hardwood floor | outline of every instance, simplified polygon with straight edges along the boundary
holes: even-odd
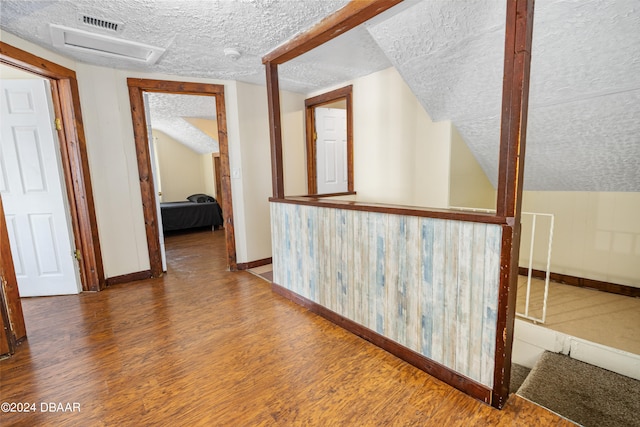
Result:
[[[166,237],[169,271],[166,277],[113,286],[102,292],[59,297],[23,299],[28,338],[12,358],[0,361],[0,402],[36,403],[35,413],[0,413],[0,425],[113,426],[171,425],[176,426],[232,426],[303,425],[316,426],[419,425],[466,426],[509,425],[574,425],[523,399],[513,396],[501,412],[469,397],[361,339],[271,292],[269,283],[247,272],[225,272],[224,233],[207,231]],[[59,404],[79,404],[80,412],[42,412],[41,402]]]

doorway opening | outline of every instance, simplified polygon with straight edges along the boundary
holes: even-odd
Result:
[[[224,85],[128,78],[127,82],[129,89],[140,184],[151,273],[152,277],[158,277],[162,275],[163,269],[161,250],[161,232],[156,205],[156,194],[149,147],[149,133],[144,101],[144,93],[159,93],[202,96],[210,96],[215,98],[215,109],[219,147],[220,167],[220,192],[217,196],[220,200],[223,213],[227,255],[227,264],[229,269],[234,272],[237,268],[231,190],[224,90]]]
[[[306,139],[308,194],[313,195],[323,195],[354,194],[353,153],[353,122],[352,99],[352,84],[305,100],[306,118]]]
[[[79,258],[74,256],[74,240],[72,232],[68,202],[65,196],[60,157],[60,146],[54,126],[55,118],[49,81],[38,76],[5,66],[0,64],[0,78],[1,97],[0,114],[2,121],[0,148],[0,192],[3,198],[4,210],[19,293],[22,297],[76,294],[81,291],[79,276]]]
[[[88,158],[80,105],[78,86],[75,72],[50,61],[14,47],[0,41],[0,63],[29,73],[49,81],[52,96],[53,112],[57,119],[57,133],[63,177],[63,187],[68,201],[74,245],[79,261],[79,273],[83,291],[98,291],[104,288],[105,282],[89,168]]]

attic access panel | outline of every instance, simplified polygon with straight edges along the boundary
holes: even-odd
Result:
[[[107,35],[93,33],[77,29],[54,24],[50,24],[50,29],[53,45],[58,48],[74,50],[80,52],[121,59],[126,59],[151,65],[157,62],[166,49],[118,38]]]

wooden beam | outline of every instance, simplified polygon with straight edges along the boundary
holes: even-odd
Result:
[[[533,0],[507,0],[507,20],[505,40],[505,50],[503,88],[498,187],[497,216],[514,217],[520,213],[525,151],[531,52],[533,21]]]
[[[263,57],[263,64],[271,63],[276,65],[284,63],[311,50],[361,24],[401,2],[403,0],[352,0],[345,6],[321,21],[310,29],[279,46]]]
[[[284,187],[283,157],[282,148],[281,117],[278,74],[277,65],[269,62],[265,64],[267,81],[268,110],[270,129],[272,172],[272,183],[273,197],[277,199],[285,198]]]
[[[502,111],[497,207],[497,216],[506,218],[507,224],[502,227],[502,242],[500,280],[498,299],[494,377],[492,405],[501,409],[506,402],[509,391],[517,283],[520,240],[520,225],[528,104],[529,79],[533,22],[534,0],[507,0]]]
[[[235,230],[233,218],[233,205],[230,174],[229,149],[227,135],[227,125],[224,92],[215,95],[218,134],[219,152],[218,163],[220,167],[220,175],[221,181],[220,186],[222,194],[222,205],[223,215],[225,226],[224,225],[227,253],[227,264],[230,271],[237,271],[237,263],[235,237]]]

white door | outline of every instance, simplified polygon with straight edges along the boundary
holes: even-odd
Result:
[[[328,108],[315,108],[316,142],[316,158],[317,190],[318,194],[337,193],[348,191],[347,157],[346,132],[346,110],[342,109]]]
[[[61,170],[59,145],[54,127],[49,81],[41,79],[24,80],[0,80],[1,125],[0,144],[0,184],[9,236],[19,289],[21,296],[36,296],[76,294],[81,290],[78,269],[74,255],[74,248],[66,197]]]
[[[155,200],[157,213],[161,258],[163,271],[166,273],[167,269],[166,252],[164,236],[162,224],[162,219],[160,205],[161,200],[160,191],[161,186],[159,177],[160,177],[156,155],[155,145],[153,140],[152,131],[152,126],[148,95],[147,93],[143,93],[144,106],[147,128],[148,143],[151,167],[155,191]]]

